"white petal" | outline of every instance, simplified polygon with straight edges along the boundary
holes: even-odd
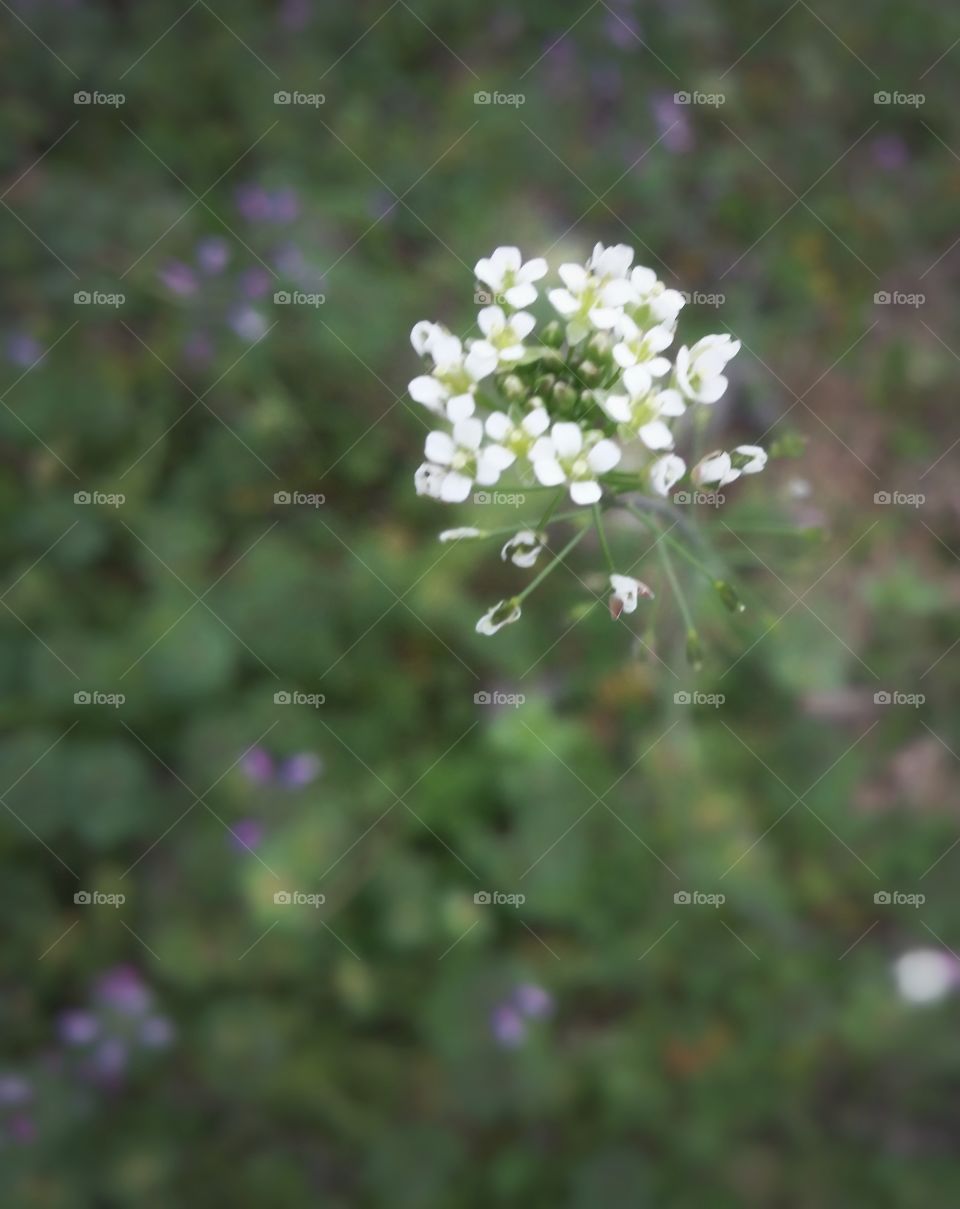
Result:
[[[475,451],[479,449],[483,438],[483,424],[480,419],[473,417],[456,422],[453,429],[453,438],[457,445],[467,449]]]
[[[502,296],[511,307],[518,308],[530,306],[536,299],[538,295],[537,289],[530,283],[521,283],[507,289]]]
[[[682,458],[673,454],[669,454],[654,462],[650,468],[650,480],[653,490],[661,495],[666,496],[672,487],[685,473],[686,467]]]
[[[692,471],[692,477],[697,484],[702,485],[721,482],[731,471],[731,462],[730,455],[723,451],[716,451],[705,456]]]
[[[551,437],[558,456],[562,458],[575,457],[581,450],[583,443],[583,434],[578,424],[571,422],[559,422],[554,424],[551,433]]]
[[[431,343],[438,331],[438,326],[432,322],[424,320],[415,324],[410,335],[411,343],[415,351],[420,355],[424,355],[429,349]]]
[[[628,281],[617,280],[608,283],[601,289],[600,296],[605,306],[616,308],[625,306],[635,301],[635,292]]]
[[[506,414],[501,412],[493,412],[487,417],[486,424],[486,430],[488,435],[496,441],[503,441],[513,429],[513,425]]]
[[[533,462],[533,467],[536,478],[543,486],[557,486],[565,481],[566,476],[558,461],[552,458],[546,458],[542,457]]]
[[[497,366],[498,360],[496,351],[487,341],[476,341],[471,347],[464,361],[464,366],[468,374],[473,381],[478,382],[493,372]]]
[[[597,482],[580,480],[571,483],[569,490],[571,500],[578,505],[589,505],[599,501],[602,497],[602,490]]]
[[[723,374],[702,383],[701,387],[696,396],[699,401],[705,404],[715,403],[726,391],[728,384],[727,378]]]
[[[463,420],[473,415],[475,408],[475,401],[472,393],[467,393],[450,398],[446,406],[446,414],[449,421],[453,423]]]
[[[683,415],[687,408],[679,391],[672,389],[666,389],[658,392],[656,402],[659,414],[674,417]]]
[[[536,407],[524,417],[521,426],[528,435],[535,437],[540,436],[548,429],[550,422],[549,414],[544,407]]]
[[[530,283],[541,279],[548,271],[547,261],[543,258],[534,258],[524,264],[517,274],[517,280],[523,283]]]
[[[621,368],[627,368],[636,364],[637,360],[636,354],[628,344],[624,343],[618,343],[613,350],[613,355],[614,359]]]
[[[591,307],[588,313],[588,317],[595,327],[601,330],[608,330],[615,327],[619,317],[619,312],[614,309],[598,306]]]
[[[617,423],[628,423],[633,415],[629,397],[625,395],[609,395],[602,405],[604,410],[609,417]]]
[[[501,276],[491,260],[487,258],[483,258],[477,262],[474,270],[476,278],[480,281],[489,286],[495,291],[498,291],[502,283]]]
[[[498,481],[503,470],[510,466],[515,460],[516,455],[500,446],[496,445],[490,445],[478,453],[476,479],[479,484],[485,486],[492,486]]]
[[[502,333],[506,325],[506,318],[503,310],[498,304],[482,308],[478,313],[477,322],[480,329],[488,338]]]
[[[768,456],[765,450],[760,447],[748,445],[742,445],[735,448],[734,452],[750,459],[747,463],[740,468],[742,474],[750,474],[757,473],[763,470],[768,460]]]
[[[548,294],[548,298],[551,304],[561,315],[568,316],[574,314],[579,308],[579,303],[576,298],[568,289],[551,289]]]
[[[623,382],[632,398],[641,398],[650,392],[652,384],[650,374],[644,365],[636,365],[627,369],[623,376]]]
[[[575,294],[582,292],[588,281],[588,274],[585,268],[578,264],[568,263],[560,266],[558,272],[560,278],[568,289]]]
[[[502,275],[508,271],[515,272],[520,269],[522,261],[521,253],[518,247],[506,245],[496,248],[491,256],[491,260]]]
[[[428,435],[425,442],[425,456],[431,462],[442,465],[449,465],[456,451],[456,447],[449,434],[439,431],[431,431]]]
[[[620,461],[621,451],[615,442],[609,439],[601,439],[588,453],[587,460],[592,470],[598,474],[603,474],[612,469]]]
[[[536,321],[533,315],[527,312],[520,311],[512,316],[509,325],[519,340],[525,339],[533,329]]]
[[[473,481],[467,476],[457,472],[449,472],[444,478],[441,488],[440,497],[443,502],[454,503],[463,502],[469,496]]]
[[[672,449],[674,442],[673,435],[665,423],[660,420],[654,420],[640,427],[638,434],[641,441],[651,450],[661,450]]]
[[[408,391],[414,400],[438,412],[448,394],[447,388],[437,379],[428,375],[423,375],[415,378],[408,385]]]

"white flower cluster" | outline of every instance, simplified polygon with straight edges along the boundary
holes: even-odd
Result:
[[[476,279],[497,298],[476,315],[480,336],[462,341],[436,322],[420,321],[410,335],[414,350],[427,360],[427,372],[409,382],[410,396],[435,414],[442,425],[427,435],[424,462],[415,474],[416,491],[449,503],[466,501],[474,485],[492,487],[510,467],[548,488],[566,486],[575,505],[593,505],[602,498],[604,485],[615,491],[645,487],[665,497],[687,472],[686,461],[675,452],[672,425],[694,405],[712,405],[728,388],[724,370],[741,346],[728,335],[711,335],[678,350],[673,361],[664,354],[674,341],[683,295],[664,286],[652,270],[634,265],[631,247],[596,245],[586,265],[564,263],[558,270],[560,284],[546,290],[546,301],[555,314],[537,331],[537,320],[531,310],[548,270],[545,259],[524,261],[518,247],[502,246],[476,264]],[[759,447],[745,445],[705,455],[690,472],[695,485],[723,485],[763,469],[767,454]],[[606,479],[629,451],[630,486]]]

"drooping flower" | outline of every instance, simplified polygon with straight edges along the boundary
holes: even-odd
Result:
[[[651,588],[646,584],[632,577],[614,573],[610,575],[609,579],[613,595],[611,599],[611,614],[616,618],[621,612],[631,614],[637,609],[639,597],[652,599],[654,594]]]
[[[690,348],[683,346],[677,352],[675,374],[677,386],[688,399],[707,404],[715,403],[725,392],[728,382],[723,372],[727,363],[740,351],[740,341],[734,340],[727,334],[705,336]]]
[[[437,430],[428,433],[425,444],[426,467],[437,468],[441,473],[429,479],[429,486],[425,493],[448,503],[462,502],[469,494],[474,482],[482,486],[492,486],[497,482],[501,474],[514,460],[514,455],[501,446],[494,444],[483,447],[484,426],[478,418],[467,418],[454,423],[452,434]]]
[[[501,296],[507,304],[514,308],[528,307],[537,299],[538,292],[533,283],[541,279],[547,273],[547,261],[539,257],[524,263],[519,248],[512,246],[502,246],[494,250],[490,257],[480,259],[475,266],[475,274],[478,280],[489,287],[498,300]]]
[[[514,597],[499,602],[479,619],[475,628],[478,633],[491,636],[504,626],[519,620],[521,613],[521,607]]]
[[[525,568],[533,567],[544,547],[546,535],[537,533],[532,530],[525,529],[518,532],[506,542],[501,551],[501,558],[505,561],[509,559],[514,565]]]
[[[724,486],[738,479],[741,475],[759,473],[766,465],[767,453],[759,447],[744,445],[736,447],[732,454],[724,451],[716,451],[705,456],[691,472],[692,479],[698,485],[705,485],[713,483]]]
[[[553,425],[549,436],[541,437],[532,448],[530,458],[538,481],[546,487],[568,483],[570,496],[575,504],[585,505],[598,502],[603,493],[597,478],[612,469],[620,462],[621,451],[614,441],[604,437],[600,430],[588,430],[585,434],[578,424],[571,422],[558,422]]]
[[[667,496],[672,487],[681,479],[686,471],[686,464],[682,458],[674,454],[668,454],[655,461],[649,468],[649,478],[652,489],[659,495]]]

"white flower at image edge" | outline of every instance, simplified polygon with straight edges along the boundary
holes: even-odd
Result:
[[[674,485],[682,478],[686,470],[686,465],[682,458],[673,454],[669,454],[654,462],[650,467],[649,472],[650,483],[653,490],[659,495],[666,496]]]
[[[539,294],[533,283],[546,275],[547,261],[539,258],[523,263],[519,248],[512,246],[502,246],[494,250],[490,257],[480,259],[475,266],[475,273],[478,280],[489,287],[495,295],[500,296],[513,308],[521,308],[531,305]]]
[[[558,422],[553,425],[550,435],[538,439],[529,454],[536,477],[541,484],[548,487],[568,483],[570,496],[574,503],[582,505],[592,504],[600,500],[602,491],[597,478],[617,466],[622,454],[616,443],[609,439],[590,440],[593,434],[588,433],[586,443],[581,428],[574,422]]]
[[[921,948],[904,953],[895,963],[894,974],[900,995],[907,1001],[913,1003],[930,1003],[941,999],[960,982],[960,962],[948,954],[934,948]]]
[[[715,403],[725,393],[728,383],[723,373],[727,363],[740,351],[741,343],[726,334],[705,336],[690,348],[683,346],[677,352],[675,367],[676,383],[684,395],[692,400],[707,404]]]
[[[615,573],[610,575],[610,583],[615,598],[622,607],[622,612],[630,614],[636,610],[639,597],[653,598],[654,594],[649,586],[629,576],[620,575]]]
[[[418,494],[427,494],[449,503],[462,502],[467,498],[474,482],[484,486],[493,486],[499,479],[500,475],[515,459],[512,453],[497,444],[481,447],[484,433],[483,423],[478,419],[468,418],[454,424],[452,435],[441,431],[429,432],[425,444],[425,454],[427,461],[418,471],[415,480]]]
[[[518,312],[508,317],[499,305],[484,307],[478,314],[477,321],[485,339],[476,343],[470,352],[477,353],[479,349],[488,357],[492,355],[497,361],[509,363],[520,360],[524,352],[523,340],[535,327],[535,318],[527,312]]]
[[[475,409],[474,392],[479,382],[495,371],[498,361],[496,351],[483,341],[477,341],[464,356],[461,340],[432,325],[417,324],[410,337],[416,347],[419,343],[435,363],[432,373],[414,378],[408,385],[410,396],[436,414],[444,415],[453,422],[472,416]]]
[[[518,620],[521,616],[521,607],[514,599],[500,601],[481,617],[476,624],[476,632],[486,635],[493,635],[501,628]]]

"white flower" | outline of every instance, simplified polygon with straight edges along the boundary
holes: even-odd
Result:
[[[541,437],[532,448],[530,458],[538,481],[546,487],[569,483],[570,496],[574,503],[585,505],[599,501],[603,493],[596,477],[611,470],[620,461],[621,451],[615,442],[606,438],[596,429],[585,435],[577,424],[570,422],[558,422],[553,425],[550,436]]]
[[[477,341],[465,355],[460,340],[433,324],[430,331],[418,324],[410,336],[435,360],[433,374],[417,376],[408,385],[410,396],[436,414],[444,415],[453,422],[470,417],[475,409],[474,393],[479,382],[493,372],[497,364],[497,354],[485,342]]]
[[[608,249],[597,243],[587,267],[576,264],[560,265],[559,274],[565,288],[551,290],[548,295],[551,304],[568,322],[567,332],[570,340],[575,343],[588,335],[591,327],[603,330],[613,329],[622,315],[622,308],[634,299],[634,290],[625,276],[633,255],[632,249],[622,244]]]
[[[498,445],[482,447],[483,425],[479,419],[469,418],[454,423],[452,435],[441,431],[433,431],[428,434],[425,444],[426,463],[418,469],[416,481],[418,493],[431,495],[445,502],[461,502],[466,499],[474,482],[484,486],[495,485],[503,470],[513,462],[514,456]]]
[[[642,362],[652,377],[661,377],[667,373],[671,367],[669,359],[655,355],[668,347],[674,339],[673,327],[666,325],[658,325],[644,331],[626,313],[619,317],[616,327],[621,340],[614,346],[613,357],[622,368],[628,368]]]
[[[501,557],[505,562],[508,558],[515,566],[528,568],[533,566],[544,547],[545,535],[537,533],[531,530],[520,530],[502,548]]]
[[[428,354],[434,341],[450,334],[440,325],[426,320],[422,320],[415,324],[410,335],[411,343],[417,354],[423,356]]]
[[[442,531],[438,536],[438,540],[443,543],[464,539],[472,539],[485,536],[485,531],[474,527],[461,527]]]
[[[492,635],[505,625],[515,622],[521,617],[521,608],[514,597],[509,600],[501,600],[477,621],[476,632],[486,635]]]
[[[679,392],[671,389],[664,390],[654,389],[647,367],[636,365],[627,370],[623,377],[623,383],[627,388],[629,395],[609,395],[601,404],[605,412],[623,428],[625,435],[638,437],[651,450],[672,449],[674,442],[673,435],[662,417],[675,417],[684,414],[685,405]]]
[[[550,425],[550,416],[544,407],[535,407],[516,425],[504,412],[492,412],[486,421],[486,432],[497,443],[519,457],[527,457],[538,438],[544,434]]]
[[[489,258],[483,258],[476,263],[475,272],[477,279],[491,288],[494,294],[501,296],[511,307],[520,308],[531,305],[537,299],[538,291],[532,283],[542,278],[547,273],[547,262],[540,257],[523,263],[519,249],[512,246],[497,247]]]
[[[526,311],[515,312],[508,318],[500,306],[494,305],[483,308],[478,314],[477,322],[486,339],[475,343],[471,351],[475,353],[479,349],[488,350],[496,361],[507,363],[518,361],[524,354],[523,340],[535,327],[535,318]]]
[[[622,611],[630,615],[637,609],[638,597],[653,598],[654,594],[648,585],[632,577],[615,574],[610,574],[610,584],[614,594],[611,603],[611,611],[616,618]]]
[[[674,454],[668,454],[656,461],[649,467],[649,476],[652,489],[658,494],[666,496],[670,490],[682,477],[686,470],[686,465],[682,458]]]
[[[691,473],[692,480],[699,485],[714,483],[724,486],[736,480],[743,474],[752,474],[761,472],[767,463],[767,453],[760,447],[744,445],[736,447],[732,455],[723,451],[715,451],[702,459]]]
[[[956,960],[940,950],[929,948],[921,948],[906,952],[896,962],[894,968],[895,977],[900,995],[910,1003],[929,1003],[941,999],[957,985],[960,969]]]
[[[723,371],[726,365],[740,350],[740,342],[732,339],[728,334],[706,336],[690,348],[683,346],[677,352],[675,372],[677,385],[687,398],[707,404],[715,403],[726,390],[728,383]]]
[[[631,272],[630,281],[635,291],[639,306],[647,309],[650,318],[657,324],[673,325],[685,303],[683,295],[677,290],[667,288],[657,277],[655,272],[648,268],[637,266]]]

